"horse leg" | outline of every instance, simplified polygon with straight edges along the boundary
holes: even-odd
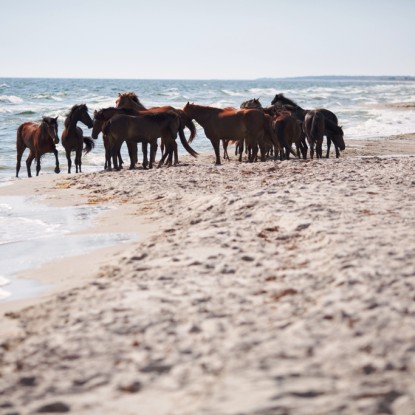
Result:
[[[242,157],[244,152],[244,148],[245,142],[243,138],[242,140],[240,140],[238,145],[239,147],[239,162],[242,162]]]
[[[329,158],[330,153],[331,141],[330,137],[328,135],[327,137],[327,147],[326,158]]]
[[[59,161],[58,156],[58,150],[55,148],[53,151],[53,153],[55,157],[55,167],[54,171],[56,174],[60,173]]]
[[[224,159],[229,161],[230,160],[227,150],[228,145],[228,141],[227,140],[223,140],[223,147],[224,155],[223,157]]]
[[[340,152],[339,147],[335,144],[334,144],[336,156],[336,158],[339,158],[340,156]]]
[[[169,154],[167,150],[167,147],[165,147],[164,150],[162,157],[159,162],[157,168],[160,168],[164,163],[164,162]]]
[[[221,165],[220,152],[220,139],[213,139],[215,140],[211,140],[211,142],[215,152],[216,161],[215,164],[217,165]]]
[[[32,162],[35,157],[34,153],[31,150],[29,154],[29,155],[26,161],[26,165],[27,169],[28,177],[32,177],[31,172],[31,166]]]
[[[177,143],[178,142],[174,141],[174,166],[175,166],[179,163],[178,156],[178,152]]]
[[[82,149],[76,152],[75,164],[76,166],[76,173],[78,173],[78,167],[79,169],[79,173],[81,173],[82,157]]]
[[[40,176],[39,175],[41,169],[41,165],[40,160],[41,162],[41,157],[40,155],[36,155],[36,176]]]
[[[149,163],[148,156],[148,145],[147,141],[143,141],[141,144],[141,150],[143,154],[143,169],[146,170],[147,170],[149,164],[152,164],[151,163],[151,145],[150,148],[150,163]]]
[[[23,153],[25,149],[25,146],[22,150],[22,148],[18,148],[17,153],[16,173],[16,176],[17,178],[20,170],[21,164],[21,160]]]
[[[68,166],[68,174],[72,173],[71,172],[71,164],[72,166],[71,157],[71,152],[70,150],[66,150],[66,155]],[[75,162],[76,164],[76,160],[75,158]]]

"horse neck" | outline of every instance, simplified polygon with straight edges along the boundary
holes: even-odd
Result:
[[[104,121],[104,122],[107,121],[115,115],[119,114],[121,108],[115,108],[111,107],[104,110],[101,114]]]
[[[343,133],[342,129],[336,124],[330,120],[326,117],[325,118],[325,129],[327,129],[330,133],[338,135],[342,135]]]
[[[48,138],[53,146],[54,145],[53,138],[49,136],[49,131],[47,123],[44,121],[42,121],[40,125],[38,139],[38,141],[47,142]]]
[[[68,130],[75,128],[78,121],[80,121],[80,118],[79,111],[77,110],[66,118],[64,125],[64,127]]]

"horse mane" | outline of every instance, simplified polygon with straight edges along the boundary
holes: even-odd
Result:
[[[145,107],[140,101],[137,95],[133,92],[125,92],[123,93],[119,93],[119,97],[117,101],[121,99],[121,98],[125,98],[130,100],[132,101],[143,109],[147,109]]]
[[[119,93],[119,97],[121,98],[124,97],[130,99],[135,102],[137,103],[141,103],[140,102],[136,93],[132,92],[122,92],[124,93]]]
[[[279,93],[281,94],[276,94],[274,98],[271,103],[272,105],[276,105],[277,103],[284,106],[289,105],[295,107],[301,108],[299,105],[292,100],[286,97],[285,97],[283,93]]]
[[[87,111],[87,107],[86,104],[75,104],[71,109],[66,115],[66,118],[64,122],[64,126],[65,128],[69,127],[70,124],[73,116],[77,111],[82,109]]]

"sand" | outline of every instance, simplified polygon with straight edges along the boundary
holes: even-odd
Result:
[[[415,414],[415,136],[411,135],[379,141],[350,142],[340,159],[254,163],[231,162],[215,167],[213,154],[202,155],[196,160],[183,156],[179,167],[145,171],[104,172],[24,179],[0,192],[30,192],[44,195],[49,203],[110,203],[119,207],[99,223],[101,229],[127,228],[144,234],[142,240],[111,254],[95,251],[95,260],[69,287],[58,283],[53,290],[24,304],[3,307],[0,355],[0,414],[64,413],[85,414],[210,414],[314,414]],[[71,258],[61,266],[63,276],[70,264]]]

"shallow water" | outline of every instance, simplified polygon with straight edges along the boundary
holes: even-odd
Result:
[[[38,203],[38,198],[17,196],[1,196],[0,201],[0,252],[0,300],[5,299],[15,300],[36,294],[46,288],[42,284],[26,279],[16,278],[17,273],[38,267],[49,261],[65,257],[83,254],[101,248],[136,239],[137,235],[132,233],[90,234],[72,234],[74,232],[88,228],[99,213],[109,209],[95,206],[63,207],[51,207]]]

